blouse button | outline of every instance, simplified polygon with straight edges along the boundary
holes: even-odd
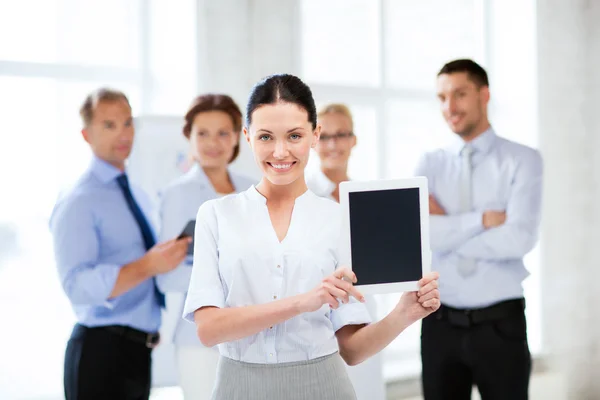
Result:
[[[280,265],[277,265],[278,270],[280,267],[281,269]]]
[[[274,294],[273,299],[277,299],[277,296],[275,295]]]

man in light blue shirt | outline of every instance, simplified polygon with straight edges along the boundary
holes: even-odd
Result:
[[[487,119],[487,107],[490,96],[488,78],[484,69],[471,60],[455,60],[445,65],[438,74],[437,89],[442,112],[450,128],[457,136],[455,142],[447,148],[428,153],[423,156],[416,173],[429,179],[431,226],[432,268],[440,273],[441,309],[423,321],[422,332],[423,389],[426,400],[451,399],[455,400],[470,399],[473,384],[477,385],[483,399],[527,399],[531,360],[527,341],[522,282],[528,275],[522,259],[534,246],[537,241],[541,207],[542,177],[542,160],[538,151],[497,136]]]
[[[80,111],[84,126],[82,133],[92,150],[93,158],[88,169],[74,186],[57,202],[50,221],[57,267],[63,288],[71,303],[78,321],[69,340],[65,357],[64,382],[66,399],[149,399],[151,350],[158,342],[158,330],[164,297],[157,291],[154,276],[172,270],[184,259],[189,239],[173,240],[155,246],[154,233],[147,216],[151,210],[149,199],[143,192],[130,186],[125,171],[125,162],[131,151],[134,133],[130,105],[124,93],[107,89],[100,89],[87,97]]]

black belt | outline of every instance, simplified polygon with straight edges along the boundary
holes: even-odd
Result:
[[[95,329],[102,329],[137,343],[145,344],[149,348],[153,348],[157,346],[160,340],[160,336],[158,332],[154,333],[149,333],[135,329],[130,327],[118,325],[112,325],[108,326],[100,326]]]
[[[468,327],[491,322],[506,318],[515,314],[521,312],[525,309],[525,298],[510,300],[501,302],[488,307],[475,309],[458,309],[442,305],[434,315],[439,320],[446,320],[453,325],[463,327]]]

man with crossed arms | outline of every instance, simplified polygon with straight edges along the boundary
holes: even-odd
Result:
[[[440,272],[440,289],[442,308],[423,320],[421,344],[423,391],[426,400],[450,399],[455,400],[470,399],[473,385],[477,386],[483,400],[502,399],[527,399],[531,360],[527,339],[522,282],[528,275],[522,258],[532,250],[537,240],[541,206],[542,176],[542,160],[538,151],[497,136],[487,118],[487,107],[490,97],[488,77],[484,69],[472,60],[455,60],[445,65],[437,75],[437,89],[442,113],[448,125],[457,136],[452,146],[424,154],[415,173],[429,178],[432,269]]]

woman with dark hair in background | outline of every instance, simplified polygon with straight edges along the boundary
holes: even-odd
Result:
[[[228,168],[229,164],[235,160],[239,153],[242,119],[241,111],[231,97],[221,94],[208,94],[196,97],[185,116],[185,124],[182,132],[189,141],[192,157],[195,163],[187,173],[170,184],[164,191],[161,198],[161,238],[175,237],[181,233],[188,221],[195,219],[198,209],[205,201],[248,189],[254,182],[249,178],[232,173]],[[185,399],[202,399],[209,398],[213,388],[219,354],[216,348],[205,348],[198,340],[194,327],[181,320],[184,297],[189,285],[192,269],[191,257],[173,271],[159,276],[157,282],[160,290],[168,295],[168,313],[177,319],[172,338],[165,338],[175,343],[179,383],[183,390]]]
[[[307,189],[304,174],[310,151],[317,144],[320,132],[312,92],[299,78],[289,75],[273,75],[258,83],[251,92],[247,107],[244,133],[263,176],[259,184],[242,193],[206,202],[199,209],[196,221],[194,265],[184,311],[185,318],[196,323],[198,337],[207,346],[219,345],[220,357],[213,399],[333,399],[338,400],[355,399],[356,395],[343,364],[356,365],[382,350],[409,325],[436,310],[440,305],[436,273],[429,274],[420,280],[420,291],[404,293],[394,310],[379,322],[373,323],[363,302],[365,298],[352,284],[357,278],[342,262],[347,258],[337,250],[341,219],[339,205],[332,201],[319,197]]]

